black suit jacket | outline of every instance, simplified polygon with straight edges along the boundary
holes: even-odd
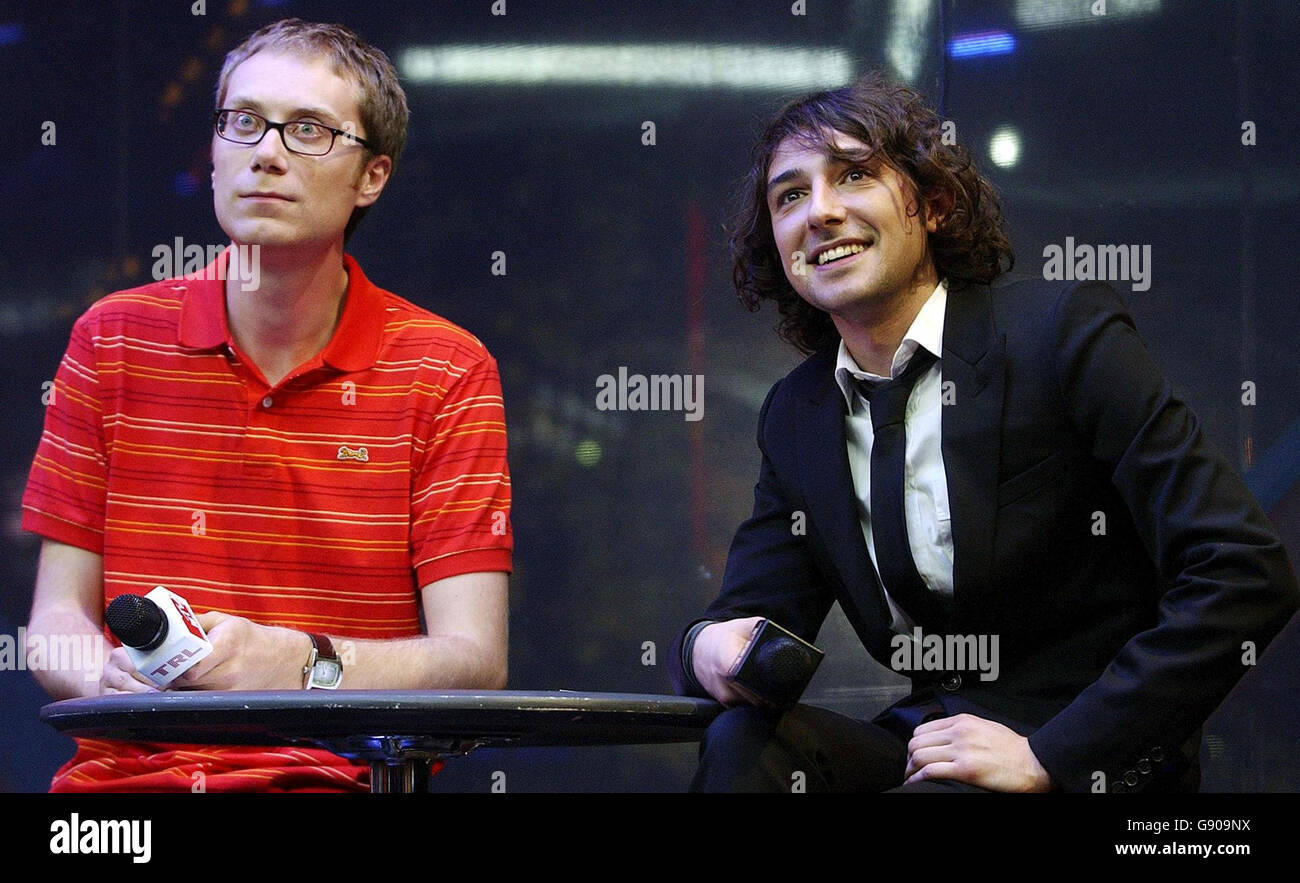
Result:
[[[1140,788],[1184,771],[1201,725],[1245,671],[1243,641],[1260,652],[1300,604],[1296,579],[1281,542],[1235,471],[1204,439],[1193,414],[1174,394],[1145,349],[1124,306],[1106,284],[1029,281],[991,287],[971,286],[949,292],[943,331],[941,447],[949,492],[954,553],[954,634],[999,636],[1000,670],[997,680],[921,681],[952,715],[965,711],[1007,723],[1022,733],[1059,788],[1080,791],[1128,780]],[[833,376],[835,349],[812,355],[771,389],[760,415],[758,441],[763,457],[753,515],[737,530],[719,594],[702,618],[719,620],[762,614],[813,641],[832,603],[837,599],[868,651],[886,666],[892,657],[890,615],[862,536],[845,446],[845,403]],[[700,692],[681,675],[680,636],[670,657],[670,672],[678,692]],[[805,533],[791,530],[797,511],[805,514]]]

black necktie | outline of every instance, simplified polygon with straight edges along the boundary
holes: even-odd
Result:
[[[902,608],[920,625],[928,629],[946,631],[948,616],[947,606],[941,598],[926,587],[916,569],[907,534],[904,504],[904,466],[906,450],[905,417],[906,407],[916,380],[937,361],[934,355],[923,348],[917,348],[904,372],[899,377],[877,386],[855,378],[855,385],[869,403],[874,436],[871,454],[870,520],[877,564],[884,587]]]

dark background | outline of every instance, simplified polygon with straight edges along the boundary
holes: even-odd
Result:
[[[1151,245],[1151,289],[1118,284],[1154,354],[1213,440],[1243,473],[1295,554],[1300,550],[1300,413],[1294,358],[1300,310],[1292,285],[1296,277],[1299,7],[1288,0],[1109,0],[1105,17],[1089,14],[1090,0],[856,0],[806,0],[804,16],[792,14],[791,0],[508,1],[506,16],[491,15],[492,2],[206,2],[206,15],[192,15],[191,2],[8,2],[0,13],[0,205],[0,395],[9,455],[0,461],[0,633],[13,635],[28,616],[39,540],[19,530],[20,498],[42,425],[41,382],[52,378],[75,317],[104,293],[149,281],[155,244],[223,242],[207,189],[212,92],[223,55],[259,25],[286,16],[343,22],[388,52],[401,71],[412,109],[410,141],[394,180],[349,247],[374,282],[471,329],[500,361],[507,409],[517,548],[511,598],[511,688],[669,692],[663,657],[674,634],[716,594],[732,532],[748,511],[759,458],[752,436],[766,389],[799,360],[774,334],[775,313],[749,314],[731,295],[722,226],[755,129],[786,99],[877,67],[929,94],[1001,191],[1021,272],[1041,273],[1043,246],[1065,242]],[[781,85],[419,82],[409,76],[406,49],[480,45],[485,66],[504,45],[613,44],[645,46],[651,62],[664,43],[829,52],[829,62]],[[1299,636],[1295,622],[1207,725],[1203,755],[1207,790],[1300,790]],[[493,770],[507,771],[510,790],[682,790],[693,767],[694,746],[485,752],[450,764],[437,783],[444,790],[487,791]],[[43,791],[72,744],[36,721],[45,696],[26,672],[0,672],[0,790]],[[819,640],[829,656],[806,698],[847,713],[869,715],[896,697],[905,681],[867,658],[837,609]],[[688,424],[679,412],[601,412],[594,406],[597,376],[628,372],[705,375],[704,420]],[[980,32],[1006,33],[1015,47],[997,55],[965,57],[952,40]],[[1019,162],[999,167],[989,156],[990,138],[1005,126],[1020,140]],[[799,71],[757,57],[740,71],[756,78]],[[507,275],[491,275],[492,252],[506,252]],[[56,122],[56,145],[40,144],[44,121]],[[1244,120],[1255,122],[1257,144],[1242,146]],[[1242,405],[1242,382],[1255,383],[1257,404]],[[642,144],[643,121],[655,122],[656,144]],[[642,664],[650,641],[658,664]]]

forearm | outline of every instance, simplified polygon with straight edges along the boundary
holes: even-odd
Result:
[[[99,626],[77,609],[59,606],[42,611],[34,609],[32,618],[26,629],[26,646],[15,650],[25,653],[25,664],[41,687],[56,700],[100,695],[101,677],[105,660],[113,649]]]
[[[323,631],[342,667],[342,687],[346,689],[425,689],[440,688],[499,689],[505,684],[507,652],[507,580],[505,572],[476,572],[449,577],[423,587],[421,599],[428,635],[384,640],[352,638],[344,632]],[[226,690],[279,690],[304,688],[304,670],[312,656],[312,642],[307,632],[281,627],[260,625],[242,617],[211,611],[198,615],[214,650],[177,681],[180,688]]]
[[[506,647],[492,649],[461,635],[437,635],[385,640],[357,639],[325,631],[343,668],[341,689],[500,689],[506,680]],[[218,651],[178,680],[175,689],[226,689],[283,690],[302,689],[305,683],[304,670],[311,658],[313,643],[306,632],[280,627],[259,626],[244,619],[208,613],[199,616]]]
[[[464,637],[435,635],[393,640],[365,640],[331,636],[335,649],[343,663],[342,687],[346,689],[502,689],[506,683],[507,663],[505,647],[491,648]]]

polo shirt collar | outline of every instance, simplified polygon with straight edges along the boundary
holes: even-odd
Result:
[[[321,361],[340,371],[359,371],[373,366],[379,353],[385,320],[382,292],[367,279],[356,260],[345,254],[343,258],[348,275],[348,284],[342,318],[320,356]],[[227,253],[223,252],[196,280],[175,280],[185,288],[180,318],[179,344],[192,349],[214,349],[234,342],[228,326],[225,304],[225,280],[218,278],[217,262],[226,260]]]
[[[341,371],[358,371],[373,367],[379,354],[386,317],[381,291],[366,278],[359,265],[351,256],[344,254],[344,262],[349,278],[343,314],[337,328],[321,354],[322,361]]]

